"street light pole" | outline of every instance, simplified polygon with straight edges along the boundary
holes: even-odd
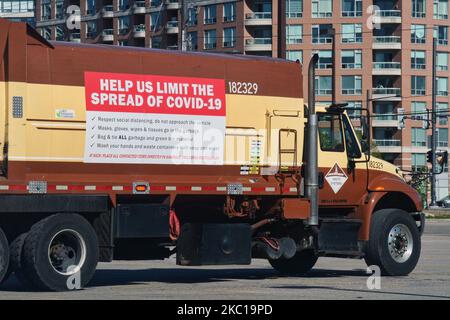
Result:
[[[431,150],[432,155],[431,160],[432,160],[431,181],[431,198],[430,207],[437,207],[436,182],[436,151],[437,147],[436,126],[436,46],[437,46],[435,37],[433,38],[432,65],[432,95],[431,118],[432,127],[431,125],[432,132],[431,135]]]

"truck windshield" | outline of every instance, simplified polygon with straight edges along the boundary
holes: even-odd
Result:
[[[347,157],[353,159],[357,159],[361,157],[361,152],[358,145],[357,141],[352,129],[352,126],[346,116],[343,116],[344,130],[345,137],[346,143]]]

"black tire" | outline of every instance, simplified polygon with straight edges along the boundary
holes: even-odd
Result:
[[[282,258],[274,260],[269,260],[269,262],[274,269],[281,273],[286,274],[291,274],[302,275],[308,273],[313,267],[317,261],[318,257],[313,250],[302,250],[304,251],[297,252],[293,258],[287,259]]]
[[[25,240],[29,233],[23,233],[17,237],[10,245],[10,272],[13,273],[22,286],[26,288],[33,288],[33,284],[30,278],[26,274],[23,269],[22,264],[22,259],[23,247]]]
[[[377,265],[380,269],[383,275],[394,276],[404,276],[413,271],[419,260],[421,248],[421,242],[420,233],[414,220],[409,213],[399,209],[384,209],[376,212],[371,216],[370,237],[366,249],[365,260],[368,266],[373,265]],[[402,250],[412,250],[408,253],[399,254],[391,247],[388,246],[394,242],[389,242],[389,237],[394,234],[393,229],[397,225],[405,226],[402,234],[400,231],[400,246]],[[401,235],[406,234],[409,241],[405,242]],[[390,250],[393,252],[391,256]],[[397,256],[394,259],[393,255]]]
[[[66,291],[72,289],[68,285],[68,281],[73,279],[74,275],[68,269],[65,261],[60,265],[53,261],[54,264],[50,261],[49,252],[51,246],[55,251],[63,254],[59,255],[55,254],[58,258],[74,259],[73,263],[80,266],[79,270],[80,282],[81,287],[86,286],[92,278],[95,272],[99,256],[99,250],[97,237],[89,222],[79,215],[75,214],[57,214],[48,217],[38,222],[30,229],[24,243],[21,259],[21,269],[26,277],[30,280],[35,289],[49,291]]]
[[[6,280],[8,276],[9,262],[9,246],[8,241],[2,229],[0,227],[0,284],[2,284]]]

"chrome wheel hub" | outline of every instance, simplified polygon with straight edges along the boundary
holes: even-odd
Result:
[[[401,263],[406,262],[410,257],[412,253],[413,247],[413,240],[412,235],[408,227],[402,224],[396,224],[390,231],[388,237],[388,244],[387,242],[389,252],[391,256],[396,262]]]
[[[48,259],[53,269],[60,274],[65,275],[71,275],[79,272],[86,259],[86,245],[84,240],[79,233],[73,230],[66,229],[59,232],[52,238],[48,248]]]

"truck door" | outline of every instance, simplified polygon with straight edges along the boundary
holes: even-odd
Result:
[[[319,206],[357,206],[366,191],[367,177],[367,170],[366,163],[356,163],[351,160],[360,160],[364,159],[354,132],[347,116],[340,113],[330,113],[320,112],[318,116],[319,146],[319,171],[323,172],[324,180],[324,185],[319,194]]]

